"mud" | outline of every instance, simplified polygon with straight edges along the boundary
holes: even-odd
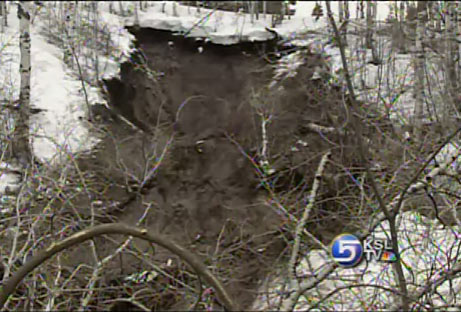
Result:
[[[170,237],[203,258],[223,281],[243,308],[251,304],[259,282],[277,266],[283,264],[289,233],[293,231],[276,202],[295,215],[301,212],[320,158],[328,150],[333,151],[333,162],[354,168],[357,161],[354,137],[347,127],[345,135],[312,133],[305,125],[310,122],[334,128],[347,121],[340,91],[327,86],[323,81],[311,80],[314,70],[321,60],[319,56],[309,55],[295,78],[286,79],[273,91],[267,87],[273,76],[272,53],[277,47],[271,42],[222,46],[173,35],[169,32],[141,29],[133,31],[143,54],[133,55],[132,61],[121,65],[121,80],[113,79],[105,82],[111,107],[114,113],[127,119],[135,128],[117,118],[102,118],[94,126],[103,140],[96,152],[79,160],[79,169],[95,178],[94,193],[90,199],[84,196],[74,199],[72,204],[81,207],[79,211],[84,218],[89,218],[91,204],[97,211],[97,219],[103,222],[114,221],[136,224],[142,215],[146,214],[143,224],[150,230]],[[342,194],[351,190],[341,187],[341,177],[322,182],[318,203],[307,225],[314,234],[326,243],[334,236],[347,228],[354,217],[344,212]],[[145,252],[145,260],[126,253],[118,259],[114,259],[105,271],[103,279],[107,285],[119,284],[129,274],[146,270],[147,261],[163,264],[173,257],[165,251],[154,251],[145,243],[136,240],[137,249]],[[189,309],[191,300],[176,297],[179,292],[165,292],[165,281],[159,281],[154,288],[156,295],[145,302],[156,309]],[[268,155],[275,173],[263,180],[257,152],[262,148],[261,115],[263,110],[272,118],[266,129],[269,140]],[[92,261],[82,245],[66,263],[70,266]],[[114,251],[116,245],[100,238],[96,244],[101,257]],[[332,176],[341,169],[330,166],[326,175]],[[185,270],[184,265],[175,260],[178,271]],[[148,68],[142,65],[143,60],[147,61]]]

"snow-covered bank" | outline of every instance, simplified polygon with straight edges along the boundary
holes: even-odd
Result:
[[[31,106],[42,111],[32,116],[30,129],[31,133],[32,147],[34,155],[42,161],[55,162],[61,157],[65,158],[68,153],[72,154],[91,149],[96,144],[98,140],[90,135],[88,125],[84,122],[87,111],[86,101],[81,82],[76,72],[69,69],[63,61],[63,51],[51,43],[43,34],[42,28],[49,26],[38,17],[31,26],[31,59],[32,63],[31,82]],[[1,90],[7,91],[0,95],[0,100],[14,102],[19,98],[19,22],[17,18],[16,6],[12,5],[8,18],[9,24],[0,38],[3,45],[0,57],[0,76],[4,79],[0,80]],[[109,78],[119,74],[119,64],[128,58],[132,49],[133,36],[128,33],[123,27],[122,20],[114,15],[103,12],[101,22],[116,39],[115,55],[108,57],[100,56],[100,63],[102,67],[100,71],[102,78]],[[85,84],[89,104],[104,102],[99,89]]]
[[[81,88],[81,82],[72,77],[73,75],[62,64],[62,52],[56,47],[46,42],[42,36],[37,33],[32,33],[32,52],[31,105],[44,110],[34,117],[30,127],[33,134],[33,149],[35,156],[42,160],[53,161],[60,154],[74,153],[89,149],[98,141],[91,137],[86,126],[79,120],[79,116],[85,116],[85,105]],[[90,101],[94,101],[98,91],[86,86]]]
[[[80,152],[90,150],[98,143],[98,139],[89,132],[89,125],[86,121],[87,111],[87,99],[90,104],[105,102],[98,88],[85,83],[86,97],[83,91],[82,83],[76,69],[72,70],[63,62],[63,50],[51,43],[44,30],[49,26],[49,22],[42,20],[40,15],[36,15],[31,28],[31,106],[40,112],[31,116],[30,123],[31,144],[33,155],[42,161],[52,164],[59,163]],[[17,17],[17,6],[10,3],[10,11],[8,17],[8,25],[0,36],[0,104],[10,105],[18,101],[20,80],[19,71],[20,52],[19,47],[19,21]],[[102,11],[100,24],[112,35],[113,51],[111,55],[100,55],[100,78],[109,78],[119,75],[120,63],[129,59],[130,53],[134,50],[132,42],[134,38],[123,26],[123,18]],[[7,164],[0,159],[0,194],[10,191],[18,190],[20,177],[12,164]],[[7,138],[13,131],[8,113],[5,109],[2,118],[3,140]],[[6,151],[6,146],[2,146],[2,152]]]

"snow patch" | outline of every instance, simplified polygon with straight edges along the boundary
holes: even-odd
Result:
[[[450,250],[458,245],[461,233],[452,229],[446,229],[436,220],[431,220],[415,212],[406,212],[399,215],[397,223],[400,239],[398,243],[406,280],[411,281],[409,290],[413,292],[420,290],[427,284],[438,277],[433,275],[428,281],[428,272],[443,272],[447,263],[455,262],[456,253],[451,254]],[[365,259],[359,266],[352,268],[339,268],[326,279],[312,290],[308,291],[300,299],[294,311],[304,311],[311,308],[329,293],[339,288],[357,284],[366,284],[397,289],[392,265],[388,263],[371,262],[367,263]],[[330,309],[337,311],[384,309],[391,307],[397,300],[390,292],[381,289],[370,287],[355,287],[340,291],[326,300],[317,307],[321,310]],[[279,273],[265,285],[261,287],[259,296],[252,306],[252,310],[271,310],[277,307],[282,293],[290,291],[288,289],[282,290],[285,274]],[[298,275],[306,279],[321,272],[328,263],[333,263],[330,255],[323,250],[311,250],[300,262],[296,269]],[[438,292],[441,296],[433,296],[434,306],[447,304],[440,297],[461,300],[461,293],[458,291],[453,294],[451,292],[447,281],[438,288]],[[384,221],[372,235],[382,238],[390,237],[388,221]],[[456,291],[461,289],[461,278],[452,279],[453,286]],[[290,285],[298,285],[293,280]],[[411,285],[422,285],[416,288]]]
[[[16,192],[19,188],[19,184],[21,180],[21,175],[19,174],[20,170],[16,167],[10,164],[4,162],[0,162],[0,194],[3,194],[11,192]],[[4,196],[0,195],[0,198]]]
[[[272,28],[272,14],[259,14],[259,20],[254,17],[253,22],[249,14],[223,11],[200,8],[200,14],[196,7],[190,7],[174,2],[156,2],[144,12],[138,10],[138,22],[134,16],[126,17],[125,26],[135,26],[137,21],[139,27],[167,30],[184,34],[193,37],[207,37],[217,44],[229,45],[244,41],[264,41],[272,39],[273,35],[265,30],[266,26]],[[311,14],[316,2],[297,1],[293,8],[295,12],[294,16],[286,16],[281,24],[273,29],[281,36],[289,39],[294,38],[296,34],[304,30],[312,31],[327,28],[327,19],[326,15],[317,21]],[[378,20],[384,20],[389,13],[389,4],[378,2]],[[333,4],[332,9],[334,16],[338,16],[338,6]],[[350,12],[355,12],[357,4],[350,2]]]

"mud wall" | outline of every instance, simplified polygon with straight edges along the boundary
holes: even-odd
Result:
[[[121,80],[113,79],[105,82],[110,95],[110,105],[142,130],[136,135],[153,147],[174,134],[174,139],[152,185],[142,195],[114,215],[119,221],[134,224],[142,213],[141,207],[146,203],[153,203],[156,208],[148,216],[149,227],[179,242],[203,256],[225,272],[220,275],[243,307],[251,303],[257,283],[273,269],[275,263],[283,253],[287,236],[286,219],[275,206],[268,204],[273,199],[262,185],[257,156],[261,148],[261,113],[263,108],[271,120],[267,127],[269,141],[268,152],[271,164],[276,171],[267,181],[267,186],[276,194],[277,200],[295,213],[302,208],[320,158],[327,150],[333,150],[333,160],[339,163],[354,163],[354,148],[352,135],[320,134],[307,130],[306,123],[313,122],[325,126],[337,126],[345,121],[342,98],[338,90],[332,89],[323,82],[310,80],[319,61],[319,56],[306,55],[306,64],[298,69],[298,76],[285,80],[272,90],[267,87],[273,76],[273,65],[267,62],[268,53],[277,48],[273,43],[247,43],[230,46],[221,46],[150,29],[141,29],[134,32],[143,55],[133,55],[132,62],[123,63],[121,70]],[[340,206],[334,200],[323,202],[312,216],[311,231],[325,242],[342,230],[347,219],[338,214]],[[146,165],[133,139],[127,140],[126,135],[118,140],[106,140],[106,162],[99,167],[111,167],[108,162],[121,163],[113,157],[113,150],[119,150],[123,162],[134,168]],[[339,194],[336,186],[323,183],[319,197],[334,197]],[[164,261],[166,255],[157,255],[158,261]],[[220,254],[212,254],[219,243]],[[140,66],[144,58],[148,66]],[[116,149],[110,144],[119,144]],[[114,133],[118,126],[113,124]]]

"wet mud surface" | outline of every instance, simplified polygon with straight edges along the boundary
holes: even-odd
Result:
[[[302,212],[319,159],[329,149],[333,154],[332,162],[353,166],[356,161],[354,135],[317,134],[305,127],[310,121],[331,128],[345,122],[341,93],[319,80],[311,80],[315,68],[321,61],[320,56],[308,55],[295,78],[287,78],[272,90],[267,87],[274,75],[271,54],[276,48],[272,43],[248,43],[230,46],[222,46],[149,29],[133,30],[142,54],[133,55],[132,61],[121,65],[121,80],[113,79],[105,82],[112,111],[130,122],[132,126],[118,118],[99,118],[94,127],[103,140],[95,152],[79,160],[79,169],[94,178],[93,197],[84,195],[74,199],[73,204],[78,206],[83,217],[89,217],[92,213],[88,207],[93,207],[100,222],[123,222],[134,226],[143,217],[142,225],[155,233],[160,233],[181,244],[203,259],[223,281],[242,307],[248,307],[254,298],[258,283],[283,262],[292,230],[280,206],[296,216]],[[347,187],[341,188],[341,177],[322,183],[317,206],[307,226],[325,243],[348,226],[352,216],[341,212],[341,194],[347,192]],[[121,284],[124,276],[147,269],[147,260],[162,265],[173,259],[176,274],[186,269],[183,263],[166,251],[156,250],[143,242],[134,240],[137,249],[145,253],[144,260],[127,252],[113,260],[103,272],[106,285]],[[175,282],[158,278],[151,286],[157,295],[147,300],[154,309],[188,309],[191,301],[178,296],[178,291],[167,291],[166,284]],[[258,156],[262,147],[261,115],[272,117],[266,129],[269,142],[267,149],[274,174],[263,178]],[[73,252],[67,265],[92,262],[83,245]],[[103,238],[95,240],[98,250],[102,256],[114,251],[117,245],[112,241]],[[191,283],[190,277],[174,275],[180,280]],[[331,176],[340,169],[331,166],[327,171]]]

